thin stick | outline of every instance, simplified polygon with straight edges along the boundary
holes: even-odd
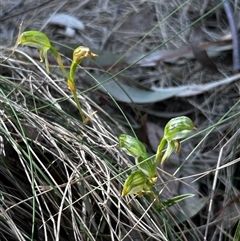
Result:
[[[227,16],[230,27],[231,32],[232,36],[233,52],[233,71],[236,72],[240,71],[240,45],[238,35],[238,33],[232,10],[231,6],[229,1],[224,1],[223,4],[225,12]]]
[[[0,63],[2,63],[6,61],[13,55],[17,48],[19,44],[19,41],[22,30],[23,21],[22,21],[19,26],[19,28],[18,37],[14,47],[11,54],[6,58],[2,61],[0,61]]]

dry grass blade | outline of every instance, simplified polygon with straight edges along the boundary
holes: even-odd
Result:
[[[209,205],[209,210],[208,215],[206,228],[204,238],[204,240],[208,240],[207,239],[209,228],[209,224],[211,216],[213,205],[212,207],[213,203],[214,194],[216,190],[216,186],[218,178],[219,173],[219,169],[221,161],[223,155],[223,151],[231,142],[235,140],[238,135],[239,137],[240,130],[240,128],[222,147],[220,150],[218,160],[216,167],[216,172],[215,172],[213,184],[212,189],[211,197]],[[238,218],[234,215],[233,214],[234,222],[237,222],[238,220]],[[235,224],[235,223],[231,224],[229,225],[231,226]],[[226,225],[226,223],[224,226],[225,229]],[[236,210],[237,210],[240,208],[238,207]],[[230,223],[230,218],[229,221]]]

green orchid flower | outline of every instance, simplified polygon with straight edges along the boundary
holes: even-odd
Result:
[[[184,138],[188,136],[188,134],[195,130],[196,130],[196,128],[190,118],[185,116],[179,116],[181,117],[172,118],[166,125],[164,129],[164,135],[162,139],[159,144],[155,160],[154,159],[154,164],[156,167],[161,160],[161,164],[163,164],[169,157],[174,150],[178,154],[180,151],[181,147],[180,142],[179,140]],[[167,144],[167,147],[165,152],[163,156],[164,149]]]
[[[122,197],[127,195],[136,194],[141,197],[143,193],[148,194],[153,202],[154,206],[158,211],[162,211],[180,201],[184,199],[192,196],[191,194],[183,195],[178,196],[168,200],[166,202],[162,202],[158,195],[152,190],[157,180],[157,167],[160,160],[162,164],[167,160],[174,150],[178,154],[181,148],[180,143],[180,139],[184,138],[196,128],[193,123],[191,119],[185,116],[181,116],[176,118],[171,119],[166,125],[164,129],[164,135],[159,144],[158,148],[154,162],[149,157],[146,151],[144,144],[135,138],[125,134],[121,134],[119,137],[119,144],[122,149],[129,155],[134,157],[137,166],[139,170],[132,172],[128,177],[125,182],[123,186],[122,193]]]
[[[75,103],[76,103],[80,114],[82,119],[83,123],[87,124],[88,119],[86,119],[81,107],[80,103],[77,96],[77,91],[75,81],[75,74],[77,66],[82,62],[84,58],[86,58],[95,59],[98,55],[91,52],[89,48],[88,47],[80,46],[74,50],[73,55],[73,60],[70,69],[70,75],[68,79],[68,85],[73,95]]]
[[[122,195],[122,197],[132,194],[136,194],[139,196],[141,196],[143,192],[151,192],[151,187],[152,189],[153,184],[149,182],[148,178],[146,176],[142,171],[138,170],[131,173],[126,180],[123,186]]]
[[[119,137],[119,146],[129,155],[134,157],[137,166],[145,175],[149,177],[152,182],[154,182],[156,177],[156,168],[154,168],[152,160],[147,153],[144,144],[135,138],[129,135],[123,134],[122,133]]]
[[[31,30],[32,31],[27,31],[22,33],[19,38],[17,43],[18,45],[20,44],[28,46],[37,48],[39,51],[40,58],[40,62],[41,62],[45,61],[46,69],[46,70],[49,74],[50,69],[49,68],[48,56],[46,55],[49,49],[56,58],[58,64],[65,77],[68,78],[68,76],[64,68],[62,61],[61,56],[51,43],[47,35],[39,31]]]
[[[24,45],[37,48],[39,50],[40,62],[41,62],[45,61],[46,69],[47,72],[50,72],[48,58],[47,54],[48,50],[52,52],[52,53],[56,58],[58,64],[65,77],[67,78],[68,85],[73,95],[75,103],[76,103],[81,117],[83,121],[83,123],[87,123],[87,120],[84,115],[79,101],[77,97],[77,91],[74,78],[75,78],[75,74],[77,66],[77,65],[81,63],[84,58],[86,58],[95,59],[98,55],[92,53],[88,47],[80,46],[74,50],[73,55],[73,60],[70,69],[70,76],[67,74],[64,68],[62,61],[61,56],[51,43],[47,35],[39,31],[31,30],[33,31],[27,31],[22,33],[19,37],[17,43],[17,45],[21,44]]]

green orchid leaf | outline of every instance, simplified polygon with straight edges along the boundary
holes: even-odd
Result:
[[[184,194],[177,196],[170,199],[166,201],[157,203],[156,205],[155,203],[155,207],[158,211],[162,211],[181,201],[185,199],[190,198],[194,196],[194,194]]]

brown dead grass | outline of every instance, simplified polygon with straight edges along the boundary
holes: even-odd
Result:
[[[1,21],[0,32],[2,46],[13,46],[20,22],[23,21],[23,31],[32,29],[44,31],[52,40],[69,44],[87,45],[91,48],[106,50],[122,55],[128,52],[128,55],[147,53],[161,44],[166,42],[162,48],[169,50],[186,48],[190,48],[195,28],[190,27],[180,34],[177,33],[191,24],[199,16],[215,7],[220,1],[189,1],[175,13],[170,16],[168,15],[186,1],[96,1],[35,1],[26,0],[11,12],[3,16]],[[216,166],[220,157],[220,166],[229,164],[221,169],[218,179],[218,185],[212,215],[209,240],[217,240],[225,233],[226,240],[232,240],[234,220],[230,226],[223,222],[225,213],[220,211],[231,207],[227,211],[236,213],[235,218],[239,216],[239,179],[234,181],[230,179],[238,174],[239,164],[230,163],[239,160],[239,135],[234,135],[240,129],[239,116],[240,108],[238,104],[227,115],[230,119],[219,124],[208,136],[206,131],[192,139],[188,142],[184,143],[180,157],[173,158],[160,172],[163,182],[169,179],[169,173],[173,174],[176,169],[193,149],[200,143],[199,147],[175,176],[177,180],[164,195],[170,197],[178,194],[179,190],[210,198]],[[155,132],[161,131],[164,125],[169,118],[185,113],[193,119],[199,132],[217,123],[239,100],[240,85],[238,80],[228,86],[223,86],[203,94],[186,98],[174,98],[150,105],[144,106],[120,104],[128,118],[142,132],[140,137],[148,144],[151,137],[144,127],[151,123],[157,124]],[[154,86],[168,87],[196,83],[206,83],[221,79],[225,76],[232,76],[231,50],[224,51],[218,56],[212,59],[220,71],[215,73],[201,66],[196,59],[180,58],[173,63],[159,63],[153,67],[140,67],[136,65],[128,69],[121,75],[123,79],[146,88],[150,88]],[[216,41],[229,33],[229,26],[223,8],[219,8],[208,17],[202,20],[199,24],[203,32],[199,39],[199,43],[211,42]],[[69,38],[59,33],[59,28],[48,24],[51,17],[57,13],[66,13],[77,18],[85,24],[85,31],[77,31],[75,37]],[[122,115],[112,102],[100,92],[91,92],[87,93],[92,102],[88,99],[91,111],[96,109],[100,105],[111,115],[124,122]],[[206,217],[209,213],[207,202],[203,210],[199,210],[197,218],[188,221],[187,226],[189,230],[201,229],[199,232],[194,230],[196,236],[191,236],[189,232],[182,236],[183,240],[202,240],[206,226]],[[20,84],[22,79],[27,77],[24,68],[30,67],[21,62],[14,63],[10,61],[1,66],[1,73]],[[233,1],[235,19],[240,20],[240,8],[239,1]],[[1,6],[3,13],[17,1],[5,1]],[[65,80],[60,79],[59,84],[66,94],[63,98],[69,94],[65,84]],[[35,68],[35,82],[38,78],[44,82],[41,73]],[[147,121],[142,124],[141,120],[145,112],[149,112]],[[193,175],[203,176],[195,185],[191,183],[197,178]],[[114,67],[111,72],[116,73],[121,70],[121,67]],[[100,107],[99,115],[108,118],[103,112]],[[2,51],[1,56],[6,56],[10,51]],[[140,40],[136,48],[127,51]],[[78,87],[91,87],[85,83]],[[114,122],[110,122],[112,129],[114,128]],[[159,26],[156,24],[166,18]],[[225,148],[221,156],[221,148]],[[151,145],[150,149],[154,147],[156,143]],[[185,189],[181,187],[184,183]],[[115,240],[109,238],[105,240]],[[178,34],[175,38],[171,37]]]

